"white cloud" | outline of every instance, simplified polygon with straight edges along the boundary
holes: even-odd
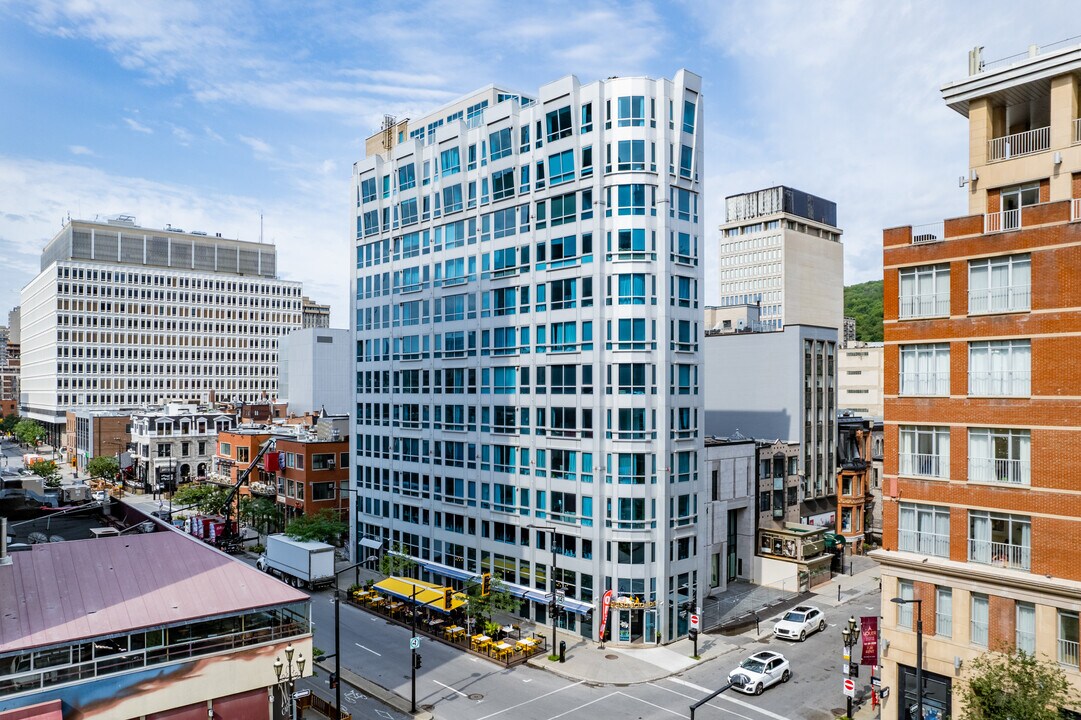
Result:
[[[129,128],[137,132],[147,134],[153,134],[153,130],[134,119],[125,117],[123,119]]]
[[[328,187],[343,188],[349,179],[330,174],[289,200],[268,205],[264,200],[242,195],[209,193],[202,188],[117,175],[74,164],[27,160],[0,156],[0,195],[10,207],[34,209],[24,214],[0,213],[0,256],[5,258],[5,276],[0,295],[0,308],[18,305],[20,289],[37,274],[41,248],[63,227],[66,217],[91,218],[119,213],[135,215],[140,226],[161,227],[170,224],[188,229],[197,228],[248,241],[258,241],[262,213],[265,240],[277,244],[279,275],[285,279],[302,281],[307,295],[332,305],[337,326],[347,326],[345,301],[348,296],[348,267],[341,260],[349,255],[348,232],[338,200],[342,193],[328,193]]]
[[[70,145],[68,149],[71,153],[75,155],[90,156],[94,156],[97,154],[92,150],[86,146],[78,145]]]
[[[274,154],[273,148],[266,142],[259,138],[240,135],[237,137],[241,142],[250,147],[257,156],[270,156]]]

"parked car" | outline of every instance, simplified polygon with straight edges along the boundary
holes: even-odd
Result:
[[[804,641],[808,635],[825,629],[827,625],[822,612],[816,607],[805,605],[801,605],[790,609],[774,627],[773,631],[774,637]]]
[[[100,502],[104,502],[106,498],[106,491],[102,490],[91,492],[92,500]]]
[[[787,682],[791,676],[789,661],[781,654],[770,651],[761,651],[752,655],[741,663],[739,667],[732,671],[729,675],[729,679],[735,689],[748,694],[760,695],[764,689],[780,682]]]

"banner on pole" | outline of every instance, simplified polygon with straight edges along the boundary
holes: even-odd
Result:
[[[602,598],[602,608],[599,632],[599,641],[603,642],[605,634],[609,611],[613,595],[613,590],[607,589]]]
[[[876,616],[861,616],[862,664],[872,666],[878,664],[878,624],[879,618]]]

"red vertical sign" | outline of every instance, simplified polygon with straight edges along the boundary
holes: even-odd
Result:
[[[610,606],[613,594],[613,590],[607,589],[602,598],[602,608],[599,632],[599,641],[603,642],[607,623]]]
[[[862,659],[861,664],[871,666],[878,664],[878,616],[863,616],[861,621]]]

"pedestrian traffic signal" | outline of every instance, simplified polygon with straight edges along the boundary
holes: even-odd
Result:
[[[332,672],[329,676],[329,687],[332,689],[336,689],[339,683],[338,676]]]
[[[453,588],[447,586],[444,590],[443,606],[445,611],[450,611],[452,607]]]
[[[697,640],[698,635],[699,631],[695,628],[691,628],[688,632],[689,639],[693,641]]]
[[[413,658],[413,669],[416,670],[421,668],[422,660],[422,656],[418,653],[414,653]]]
[[[489,596],[491,589],[491,578],[490,573],[482,573],[482,581],[481,596]]]

